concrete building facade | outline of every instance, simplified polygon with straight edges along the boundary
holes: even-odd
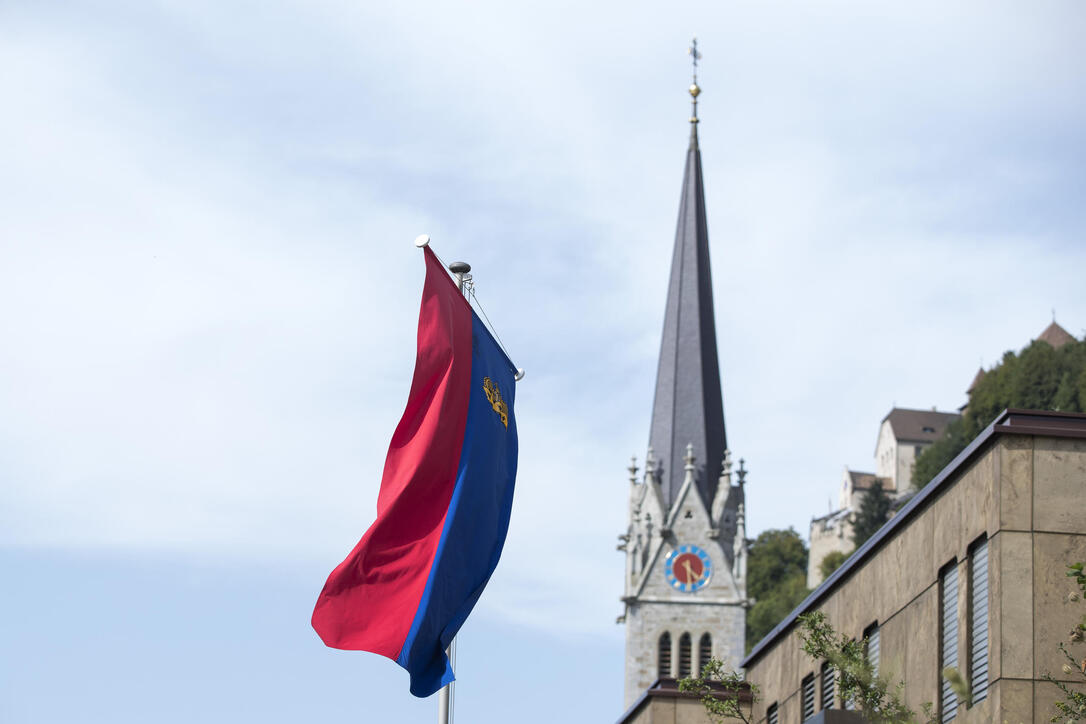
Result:
[[[807,657],[796,634],[799,614],[820,610],[839,633],[873,640],[879,672],[894,681],[904,681],[904,701],[916,712],[927,702],[934,703],[943,721],[978,722],[1048,722],[1059,690],[1041,678],[1046,673],[1073,682],[1061,669],[1064,661],[1057,647],[1081,616],[1081,605],[1067,601],[1073,586],[1065,575],[1066,564],[1086,560],[1086,415],[1010,410],[999,416],[977,439],[751,651],[743,663],[749,681],[761,687],[762,699],[754,705],[754,721],[801,722],[805,713],[842,709],[843,702],[829,694],[829,706],[822,705],[825,682],[821,663]],[[970,707],[950,694],[939,672],[954,664],[970,682],[976,700]]]

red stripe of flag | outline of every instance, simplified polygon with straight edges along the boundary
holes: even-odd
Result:
[[[467,417],[472,357],[472,325],[470,308],[429,247],[425,248],[426,274],[419,320],[416,363],[407,406],[390,444],[378,497],[377,518],[345,560],[330,574],[316,604],[311,623],[325,644],[334,648],[370,651],[396,660],[411,627],[432,566],[455,483]]]

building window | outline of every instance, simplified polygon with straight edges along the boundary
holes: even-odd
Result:
[[[973,545],[970,554],[970,589],[969,624],[970,646],[970,687],[973,703],[977,703],[986,698],[988,686],[988,643],[989,639],[988,622],[988,539],[983,539]]]
[[[705,667],[712,656],[712,642],[710,634],[704,633],[701,637],[699,643],[699,672],[703,672]]]
[[[940,674],[948,667],[958,667],[958,570],[956,562],[951,561],[940,573],[940,624],[941,636],[940,659],[937,675],[940,681],[940,706],[941,722],[948,722],[956,716],[958,700],[948,680]]]
[[[823,662],[821,669],[821,708],[824,710],[834,708],[835,698],[835,681],[834,668],[827,662]]]
[[[683,633],[679,640],[679,667],[678,678],[682,678],[689,677],[692,669],[691,664],[692,657],[691,642],[691,638],[689,633]]]
[[[769,706],[767,710],[767,716],[766,718],[767,724],[778,724],[778,706],[776,702],[775,702]]]
[[[864,649],[867,660],[871,665],[873,673],[877,676],[879,671],[880,651],[880,631],[877,623],[873,623],[865,630],[863,634],[865,641]]]
[[[672,657],[671,648],[671,638],[669,633],[665,632],[660,636],[658,646],[658,677],[671,677],[671,661]]]
[[[801,721],[805,721],[814,716],[815,710],[815,680],[813,674],[808,674],[802,681],[801,697],[802,711]]]

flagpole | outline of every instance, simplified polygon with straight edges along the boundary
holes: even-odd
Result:
[[[448,724],[452,721],[453,705],[453,689],[456,682],[451,682],[439,691],[438,708],[438,724]],[[465,282],[471,282],[470,272],[471,268],[467,262],[454,262],[448,265],[449,270],[453,273],[457,287],[466,297]],[[455,666],[456,637],[454,636],[450,643],[446,653],[450,660],[451,664]]]
[[[439,692],[438,707],[438,724],[449,724],[450,720],[451,684],[444,686]]]
[[[456,682],[452,682],[439,690],[438,709],[438,720],[439,724],[448,724],[452,721],[453,703],[453,688]],[[445,653],[450,659],[451,664],[455,667],[455,660],[456,638],[455,635]]]

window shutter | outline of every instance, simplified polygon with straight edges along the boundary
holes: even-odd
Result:
[[[958,704],[957,697],[946,678],[942,676],[942,671],[949,667],[958,667],[958,620],[957,616],[958,606],[958,571],[956,562],[953,562],[943,569],[941,576],[941,659],[938,673],[941,693],[940,702],[941,722],[947,722],[955,718]]]
[[[878,624],[873,624],[864,631],[864,638],[867,640],[866,645],[866,656],[868,661],[871,665],[874,674],[877,675],[879,671],[880,653],[880,630]]]
[[[813,674],[809,674],[802,680],[802,722],[814,716],[815,711],[815,680]]]
[[[712,642],[710,634],[706,633],[701,636],[699,643],[699,673],[705,670],[704,668],[712,656]]]
[[[988,686],[988,595],[989,589],[988,580],[988,542],[984,539],[974,547],[971,553],[971,586],[970,637],[971,655],[970,682],[973,704],[986,698]]]
[[[768,707],[767,712],[767,724],[778,724],[778,707],[777,703],[773,703]]]
[[[834,708],[835,698],[835,672],[828,662],[822,664],[821,673],[821,691],[822,695],[821,700],[821,706],[822,710]]]

